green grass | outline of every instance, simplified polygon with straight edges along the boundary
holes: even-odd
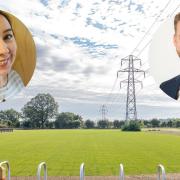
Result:
[[[84,162],[85,166],[86,175],[118,175],[119,171],[119,164],[123,162],[126,174],[149,174],[156,173],[156,167],[159,163],[163,164],[168,172],[180,172],[180,136],[145,132],[122,132],[118,130],[33,130],[25,131],[19,130],[12,133],[4,133],[0,134],[0,160],[9,160],[11,167],[11,172],[12,176],[27,176],[36,174],[37,166],[40,162],[45,161],[48,166],[48,175],[53,176],[79,175],[79,168],[81,163]]]

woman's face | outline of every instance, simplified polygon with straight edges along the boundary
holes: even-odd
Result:
[[[16,41],[14,37],[13,32],[11,26],[8,21],[4,16],[0,14],[0,75],[7,75],[9,73],[14,62],[16,57],[16,52],[17,48]]]

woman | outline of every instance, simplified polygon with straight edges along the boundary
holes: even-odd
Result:
[[[16,41],[14,35],[10,22],[6,16],[1,11],[0,14],[0,101],[4,101],[9,97],[14,95],[21,91],[21,90],[24,86],[22,81],[21,78],[17,72],[12,69],[12,66],[14,62],[16,57],[17,47]]]
[[[29,32],[25,26],[15,17],[8,13],[1,11],[0,12],[0,102],[4,101],[9,98],[12,97],[21,91],[27,84],[31,78],[35,67],[35,48],[33,40],[30,33]]]

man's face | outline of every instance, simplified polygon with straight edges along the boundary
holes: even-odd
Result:
[[[176,31],[174,35],[173,41],[176,48],[177,53],[180,58],[180,22],[179,20],[176,27]]]

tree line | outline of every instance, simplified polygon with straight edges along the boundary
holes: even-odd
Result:
[[[107,119],[108,120],[99,120],[96,122],[90,119],[84,120],[80,115],[70,112],[58,112],[58,104],[53,97],[49,94],[38,94],[28,102],[24,105],[20,112],[18,112],[13,109],[5,110],[0,112],[0,128],[10,127],[13,128],[43,129],[44,128],[70,129],[83,128],[90,129],[94,128],[105,129],[119,129],[125,126],[125,121],[121,120],[115,120],[111,121]],[[164,120],[160,119],[155,119],[150,120],[139,120],[135,121],[140,125],[141,128],[148,128],[169,127],[173,127],[177,128],[180,127],[180,119],[168,119]],[[133,122],[131,126],[134,126]]]

